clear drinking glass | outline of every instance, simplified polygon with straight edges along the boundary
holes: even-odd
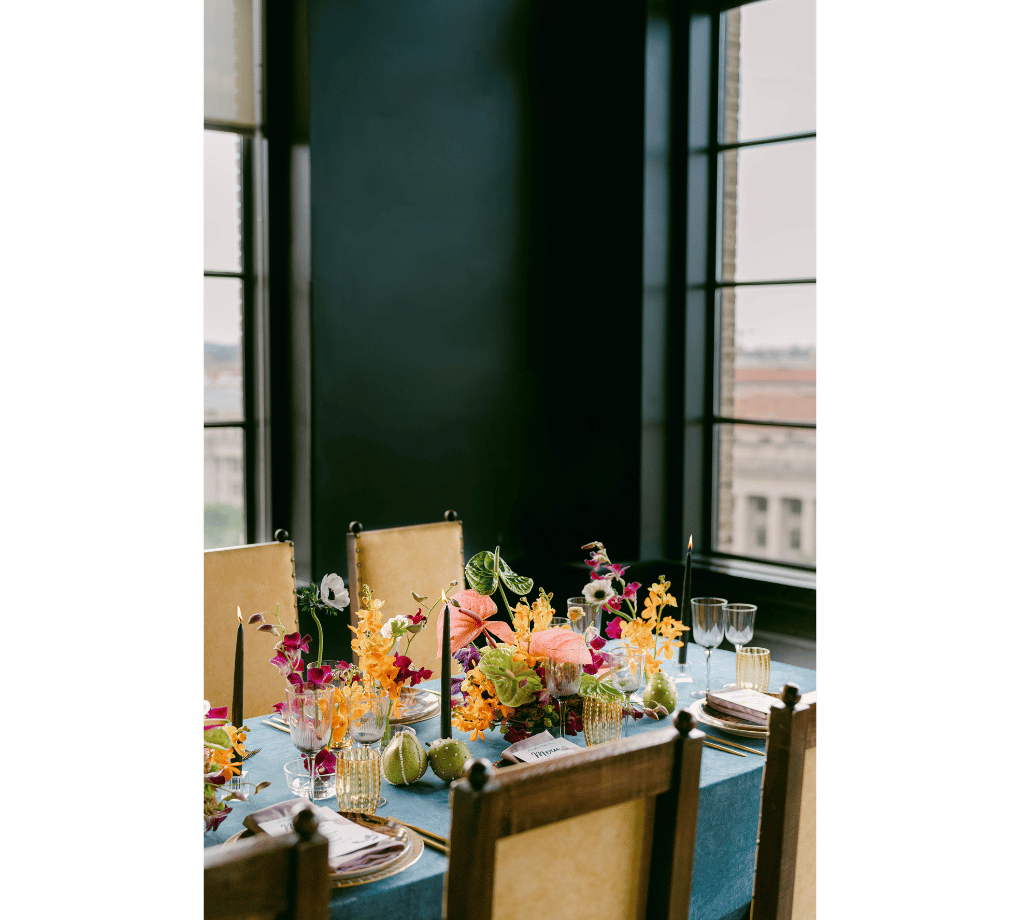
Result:
[[[728,603],[724,605],[725,619],[725,631],[726,639],[734,645],[737,652],[752,639],[755,615],[757,609],[755,605],[740,603]]]
[[[308,793],[309,801],[313,800],[315,784],[314,779],[315,755],[328,744],[332,730],[333,715],[334,688],[330,685],[317,688],[299,690],[292,685],[286,689],[287,698],[285,706],[284,717],[290,730],[291,739],[296,748],[307,757],[309,773]]]
[[[548,628],[561,628],[572,629],[571,621],[566,617],[551,617]]]
[[[573,630],[581,635],[593,624],[596,628],[596,632],[601,631],[601,617],[602,609],[600,605],[588,603],[584,596],[567,598],[567,617]]]
[[[611,672],[611,681],[614,687],[623,694],[623,736],[627,735],[627,720],[631,713],[632,702],[630,698],[632,693],[636,692],[640,687],[643,670],[643,652],[622,646],[610,652],[603,653],[608,659]]]
[[[691,602],[692,608],[692,634],[695,642],[706,650],[706,680],[705,689],[701,691],[692,691],[691,696],[695,698],[704,698],[710,690],[710,661],[711,651],[720,645],[724,635],[726,618],[723,609],[727,601],[721,598],[693,598]]]
[[[560,738],[564,737],[565,720],[562,700],[577,694],[580,686],[580,679],[583,672],[581,662],[582,653],[579,648],[561,653],[565,656],[563,660],[548,659],[545,667],[547,687],[550,694],[557,699],[560,719]]]
[[[372,747],[382,739],[390,700],[387,694],[375,689],[366,691],[360,698],[352,697],[349,706],[349,729],[352,740],[363,746]]]

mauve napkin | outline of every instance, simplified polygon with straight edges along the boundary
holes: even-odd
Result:
[[[328,861],[332,869],[343,873],[364,871],[389,860],[405,848],[401,841],[350,821],[332,810],[313,804],[312,810],[319,824],[318,830],[329,842]],[[310,803],[305,799],[300,798],[265,808],[253,814],[255,821],[271,835],[281,835],[291,830],[293,818]]]

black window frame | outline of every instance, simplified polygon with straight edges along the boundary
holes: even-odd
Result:
[[[694,565],[703,573],[698,591],[730,596],[754,590],[760,599],[782,608],[789,627],[814,636],[816,567],[719,552],[714,549],[717,484],[716,432],[719,424],[738,423],[770,427],[815,429],[815,423],[725,418],[717,412],[719,321],[718,292],[724,287],[784,283],[789,281],[720,283],[717,265],[721,238],[722,150],[774,142],[773,137],[729,144],[720,139],[724,15],[731,9],[748,4],[728,0],[697,0],[654,5],[672,19],[671,158],[670,278],[669,349],[674,356],[667,379],[667,456],[670,468],[679,473],[666,482],[667,531],[663,540],[668,559],[683,559],[689,534],[695,535]],[[785,141],[802,135],[782,135]],[[815,279],[795,279],[805,284]]]
[[[203,270],[203,277],[236,279],[241,282],[242,310],[241,350],[243,390],[243,421],[209,421],[203,418],[203,429],[238,429],[242,431],[243,446],[244,516],[246,544],[257,542],[261,515],[258,503],[257,438],[259,434],[257,398],[257,378],[259,363],[256,351],[256,327],[257,265],[255,256],[256,222],[254,149],[257,129],[205,120],[204,131],[215,131],[237,135],[240,143],[241,193],[241,265],[239,271]]]

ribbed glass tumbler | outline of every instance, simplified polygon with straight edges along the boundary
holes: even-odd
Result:
[[[340,751],[337,755],[336,780],[336,792],[339,811],[374,814],[380,802],[382,776],[380,751],[366,747],[352,747]]]
[[[736,683],[739,688],[756,690],[763,693],[768,691],[770,672],[770,654],[768,649],[744,646],[736,651]]]
[[[582,714],[583,728],[586,744],[590,746],[620,740],[621,736],[623,703],[622,699],[597,696],[584,696]]]

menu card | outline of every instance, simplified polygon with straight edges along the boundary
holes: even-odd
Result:
[[[581,750],[580,746],[562,738],[554,738],[547,730],[539,734],[515,743],[505,750],[502,755],[503,759],[516,763],[536,763]]]
[[[351,821],[327,808],[313,805],[313,812],[318,822],[318,832],[328,840],[328,862],[334,870],[344,868],[361,868],[386,858],[403,849],[403,844],[397,840]],[[294,831],[293,823],[297,814],[308,806],[307,800],[301,800],[288,810],[275,806],[264,811],[271,813],[260,818],[255,814],[260,827],[271,836],[281,836]]]
[[[706,694],[706,702],[711,708],[727,715],[733,716],[761,726],[767,725],[768,715],[772,709],[785,707],[782,701],[765,693],[750,689],[739,689],[711,691]]]

